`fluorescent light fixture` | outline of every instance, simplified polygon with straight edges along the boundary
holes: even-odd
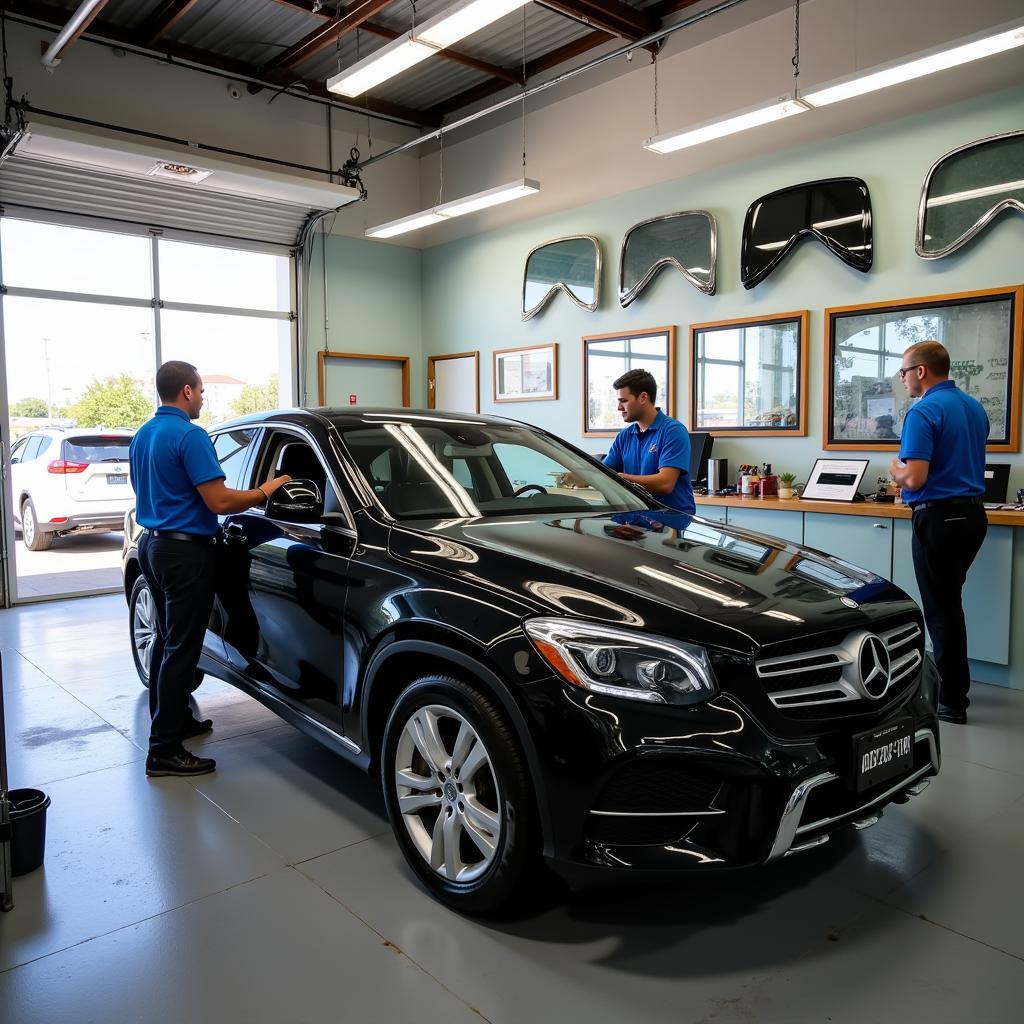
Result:
[[[923,55],[844,78],[831,85],[805,93],[802,98],[813,107],[824,106],[918,78],[1003,52],[1024,44],[1024,23],[980,37],[950,48],[927,52]]]
[[[1024,188],[1024,179],[1013,181],[952,193],[942,196],[937,196],[927,200],[927,207],[931,208],[993,195],[1015,192]]]
[[[424,60],[436,52],[435,48],[423,44],[412,38],[411,32],[407,32],[346,70],[328,79],[327,84],[328,91],[351,97],[356,97]]]
[[[541,189],[538,181],[523,178],[516,181],[437,206],[432,209],[410,215],[367,230],[366,237],[375,238],[388,238],[425,227],[439,222],[535,194]]]
[[[434,224],[447,219],[443,214],[438,214],[433,209],[406,216],[366,230],[365,236],[371,238],[388,238]]]
[[[349,97],[358,96],[423,61],[433,54],[524,6],[531,0],[458,0],[442,12],[395,39],[344,71],[329,78],[327,82],[327,90]]]
[[[455,217],[471,213],[535,194],[540,190],[539,182],[524,178],[517,181],[490,189],[468,197],[447,202],[435,208],[436,212],[448,217]]]
[[[642,144],[654,153],[666,154],[749,129],[772,123],[806,111],[811,108],[801,99],[785,98],[767,106],[761,106],[732,115],[724,119],[707,122],[698,126],[649,138]]]
[[[525,5],[531,0],[460,0],[426,22],[416,32],[417,38],[438,48],[447,47]]]

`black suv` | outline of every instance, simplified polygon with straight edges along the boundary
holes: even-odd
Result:
[[[319,409],[268,413],[217,427],[212,438],[230,486],[251,487],[283,472],[294,477],[264,508],[223,517],[217,599],[200,668],[230,682],[380,779],[396,837],[412,869],[439,898],[468,911],[486,911],[507,902],[543,858],[566,877],[762,864],[823,843],[837,826],[872,824],[883,805],[919,792],[939,767],[935,669],[926,653],[918,606],[891,583],[818,551],[671,511],[556,436],[528,425],[499,418],[423,411]],[[139,529],[129,514],[124,555],[125,590],[137,668],[146,681],[152,631],[151,600],[136,557]]]

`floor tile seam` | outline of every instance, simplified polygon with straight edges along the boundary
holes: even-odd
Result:
[[[276,857],[280,859],[282,867],[291,867],[287,854],[283,851],[279,850],[262,837],[253,831],[210,796],[199,788],[203,777],[195,778],[186,778],[187,782],[198,796],[210,803],[214,808],[234,823],[247,835]]]
[[[138,765],[142,763],[143,758],[111,764],[81,772],[77,774],[48,779],[33,784],[31,788],[39,788],[73,781],[86,778],[91,775],[122,768]]]
[[[993,766],[977,760],[963,759],[961,763],[983,768],[1016,778],[1024,778],[1024,771],[1019,771]]]
[[[264,872],[239,881],[220,889],[196,897],[176,906],[165,909],[92,936],[73,942],[68,945],[6,968],[0,968],[0,978],[4,975],[77,948],[179,911],[213,897],[218,896],[240,886],[247,885],[267,877],[278,871],[286,869],[287,865],[282,864],[269,871]]]
[[[126,740],[132,747],[144,753],[148,753],[148,748],[142,748],[132,739],[130,735],[122,730],[113,722],[106,718],[97,710],[83,700],[61,683],[57,681],[56,685],[76,701]]]
[[[57,685],[60,685],[55,678],[33,661],[18,648],[15,648],[16,653],[29,665],[36,671],[40,673]]]
[[[1024,954],[1017,954],[972,935],[935,920],[919,912],[912,911],[894,904],[884,903],[888,908],[895,910],[906,916],[958,936],[973,943],[1021,963],[1024,963]]]
[[[309,882],[381,940],[382,944],[388,946],[441,988],[483,1021],[493,1024],[492,1019],[481,1010],[465,999],[400,946],[391,940],[340,898],[331,892],[298,866],[293,865],[292,870]]]
[[[288,723],[279,719],[276,721],[245,732],[232,732],[231,734],[218,737],[216,735],[216,723],[214,726],[214,735],[205,741],[204,748],[215,744],[228,742],[232,740],[245,738],[257,735],[266,732],[290,727]]]
[[[351,850],[361,844],[375,840],[387,835],[392,835],[392,830],[389,826],[380,831],[335,848],[290,862],[289,866],[298,868],[317,860],[338,853]]]

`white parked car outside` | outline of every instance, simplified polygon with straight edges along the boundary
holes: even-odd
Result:
[[[20,526],[25,546],[34,551],[49,549],[55,537],[65,534],[123,529],[124,515],[135,503],[129,477],[128,449],[135,431],[79,428],[47,428],[31,432],[18,439],[11,448],[12,491],[15,525]]]

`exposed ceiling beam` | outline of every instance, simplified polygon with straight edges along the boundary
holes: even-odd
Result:
[[[59,61],[65,58],[68,52],[74,44],[88,29],[90,25],[98,16],[109,0],[98,0],[95,6],[85,14],[75,30],[63,43],[59,50],[48,57],[44,56],[44,62],[49,70],[53,70]],[[70,24],[75,12],[63,11],[57,23],[58,35],[66,25]],[[48,48],[44,46],[43,50],[45,55]]]
[[[660,20],[672,14],[677,13],[700,2],[700,0],[661,0],[661,2],[654,4],[647,12],[652,16]]]
[[[367,96],[362,103],[347,103],[327,91],[325,83],[303,79],[293,73],[284,70],[268,74],[254,65],[207,51],[164,40],[157,41],[151,46],[141,47],[136,34],[112,23],[97,20],[89,28],[87,35],[109,43],[141,48],[172,60],[233,76],[269,87],[301,87],[317,99],[326,100],[337,106],[356,111],[364,110],[412,125],[436,127],[421,111]],[[6,8],[12,15],[20,14],[27,18],[50,25],[64,25],[67,11],[36,0],[4,0]]]
[[[527,63],[526,72],[527,81],[534,76],[556,67],[614,39],[613,35],[600,30],[596,30],[554,49]],[[488,97],[506,88],[506,84],[499,81],[489,81],[472,87],[425,111],[425,116],[437,123],[442,122],[447,115]]]
[[[153,16],[138,33],[137,37],[141,45],[145,47],[150,47],[169,32],[195,5],[198,0],[166,0]]]
[[[392,0],[357,0],[343,8],[339,7],[335,12],[335,17],[321,25],[268,62],[264,67],[266,71],[281,69],[293,69],[334,43],[343,36],[358,28],[389,4]]]
[[[636,41],[656,30],[660,24],[659,20],[652,17],[646,12],[638,10],[619,0],[539,0],[540,5],[581,22],[595,29],[599,29],[628,41]]]
[[[451,48],[446,48],[438,52],[437,57],[441,59],[475,69],[509,84],[522,85],[522,76],[519,71],[492,64]],[[312,0],[274,0],[281,5],[313,15],[326,22],[331,21],[337,16],[332,6],[325,5],[314,13]],[[404,34],[377,22],[368,19],[360,26],[364,31],[390,41]]]

